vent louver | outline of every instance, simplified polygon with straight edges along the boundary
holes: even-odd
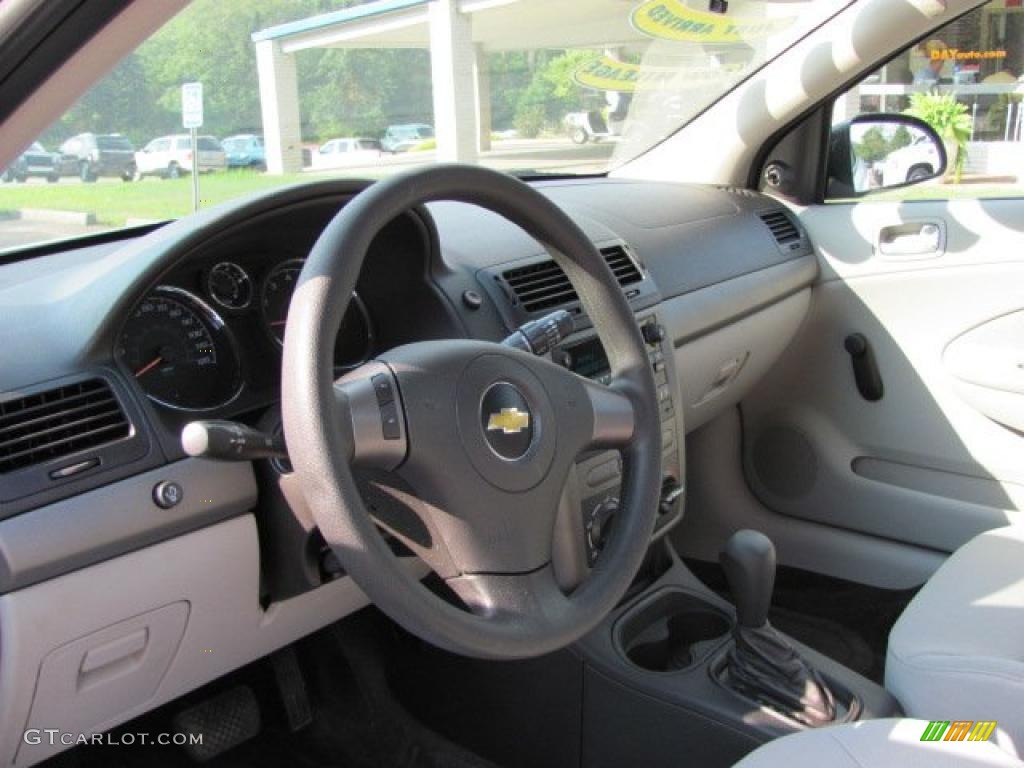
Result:
[[[717,185],[716,189],[727,193],[734,196],[753,199],[759,197],[759,193],[746,188],[723,185]]]
[[[0,403],[0,475],[128,437],[131,432],[131,426],[117,399],[107,383],[100,379],[91,379]]]
[[[529,313],[542,311],[576,301],[578,297],[565,272],[552,259],[504,271],[502,278],[522,307]],[[643,276],[637,264],[622,246],[601,247],[601,252],[621,287],[643,281]]]
[[[801,240],[800,231],[785,211],[781,210],[760,212],[759,216],[768,228],[776,241],[781,247]]]

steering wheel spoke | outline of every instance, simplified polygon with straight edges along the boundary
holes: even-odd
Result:
[[[584,386],[593,414],[593,428],[590,436],[583,448],[620,448],[628,445],[634,436],[636,428],[635,410],[629,397],[620,389],[589,380],[585,380]]]
[[[561,591],[557,585],[552,568],[549,564],[541,568],[527,573],[466,574],[446,580],[448,585],[475,615],[491,620],[514,619],[528,615],[540,622],[548,622],[554,627],[569,608],[569,600]]]
[[[343,422],[342,428],[350,429],[352,450],[350,461],[356,467],[394,470],[403,462],[408,451],[408,443],[403,402],[394,376],[387,365],[376,361],[363,365],[334,382],[334,391]]]

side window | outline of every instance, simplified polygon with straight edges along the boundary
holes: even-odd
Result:
[[[1024,20],[1024,3],[1007,0],[990,1],[938,30],[864,78],[833,102],[833,131],[855,117],[861,123],[850,128],[854,186],[859,193],[870,192],[868,199],[944,199],[968,197],[1003,197],[1024,195]],[[948,160],[946,173],[935,178],[940,151],[926,136],[866,117],[877,113],[906,114],[922,119],[937,132]],[[829,198],[844,196],[830,191]]]

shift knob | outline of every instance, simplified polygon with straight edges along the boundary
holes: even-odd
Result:
[[[768,537],[757,531],[746,529],[733,533],[718,558],[725,573],[736,607],[738,623],[741,627],[760,628],[766,623],[773,591],[776,565],[776,555],[774,546]]]

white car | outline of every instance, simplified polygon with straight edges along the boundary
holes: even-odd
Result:
[[[918,182],[932,177],[941,166],[941,158],[936,144],[923,134],[916,137],[912,143],[889,154],[881,165],[882,179],[882,187],[889,187],[910,182]]]
[[[165,178],[178,178],[184,173],[190,173],[192,168],[192,153],[190,136],[186,134],[180,134],[155,138],[135,154],[136,170],[136,177],[140,178],[149,175]],[[200,172],[206,172],[225,169],[227,165],[226,154],[220,142],[212,136],[199,136],[197,140],[198,152],[198,168]]]
[[[377,139],[363,138],[334,138],[321,145],[316,153],[312,155],[311,168],[316,169],[324,169],[363,164],[371,164],[377,162],[382,154],[381,142]]]

